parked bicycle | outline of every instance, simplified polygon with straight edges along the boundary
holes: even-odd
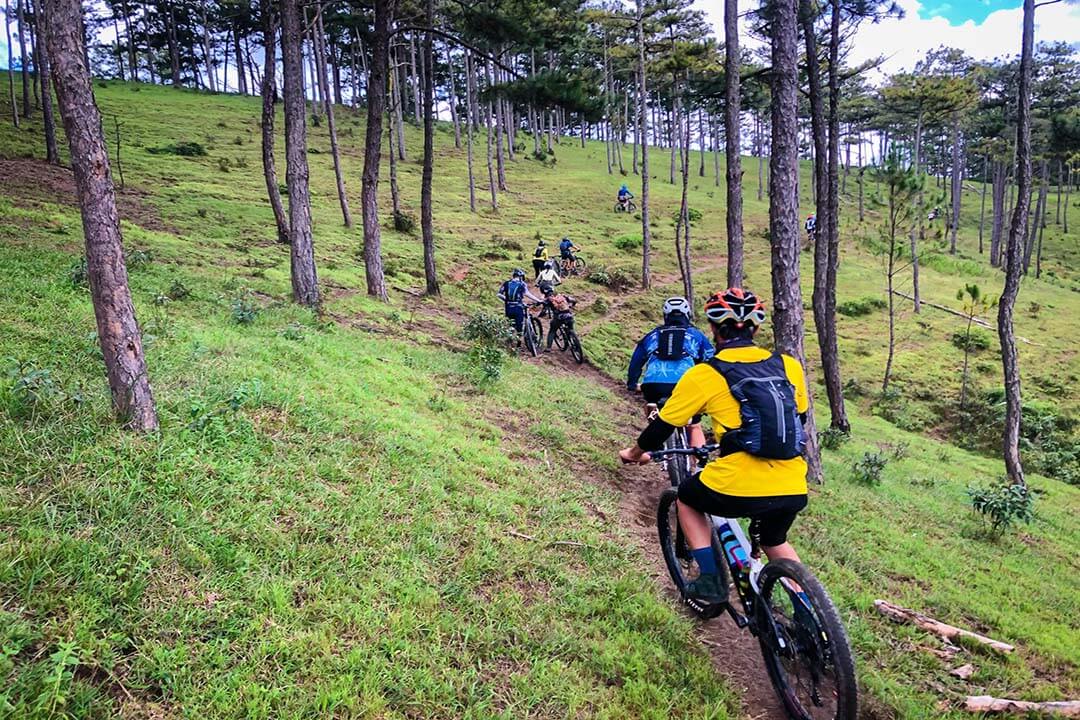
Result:
[[[701,468],[721,446],[714,444],[698,448],[672,447],[651,453],[652,460],[664,462],[673,485],[660,496],[657,518],[659,539],[667,568],[683,600],[699,616],[707,620],[727,611],[737,626],[748,630],[757,638],[771,682],[792,720],[855,720],[857,712],[857,687],[850,645],[838,611],[820,582],[802,563],[784,559],[763,563],[753,521],[748,539],[737,519],[710,516],[712,527],[711,542],[725,580],[728,588],[734,585],[738,601],[706,604],[687,596],[687,584],[697,576],[697,568],[678,522],[677,506],[678,484],[683,481],[682,470],[671,471],[672,464],[679,468],[679,459],[694,457]]]

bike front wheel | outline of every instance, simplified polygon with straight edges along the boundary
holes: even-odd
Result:
[[[566,338],[566,347],[569,351],[571,355],[578,364],[582,364],[585,358],[579,338],[574,331],[569,330],[565,331]]]
[[[678,521],[677,502],[678,489],[673,487],[666,490],[661,496],[658,506],[657,519],[659,540],[666,565],[673,582],[683,600],[697,616],[706,619],[715,617],[725,610],[725,605],[721,603],[714,604],[704,603],[687,596],[687,585],[698,576],[699,570]],[[720,546],[716,533],[711,531],[711,542],[719,567],[723,562],[724,554]],[[727,576],[722,569],[722,577],[726,580]]]
[[[526,319],[523,329],[523,340],[526,350],[535,358],[539,352],[539,342],[534,330],[534,326],[531,317]]]
[[[572,264],[569,269],[572,274],[577,275],[583,274],[586,268],[586,263],[581,256],[576,256],[574,259]]]
[[[540,320],[534,315],[530,315],[529,322],[532,328],[532,333],[535,340],[535,344],[538,352],[542,345],[543,337],[543,326]]]
[[[757,616],[759,642],[770,678],[790,718],[794,720],[855,720],[857,713],[857,687],[853,660],[848,639],[837,609],[816,577],[802,564],[791,560],[781,559],[767,564],[759,579],[761,589]]]

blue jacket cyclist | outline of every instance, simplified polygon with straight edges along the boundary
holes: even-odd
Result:
[[[503,301],[505,314],[513,323],[516,332],[520,334],[523,330],[523,325],[526,313],[524,300],[527,298],[540,303],[541,299],[530,292],[526,283],[524,270],[518,268],[513,271],[511,279],[502,284],[497,295],[499,299]]]

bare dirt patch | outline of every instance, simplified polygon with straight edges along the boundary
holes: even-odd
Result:
[[[52,165],[40,160],[17,159],[13,160],[0,160],[0,193],[10,198],[18,207],[37,208],[47,203],[73,206],[77,204],[77,196],[72,172],[68,168]],[[127,187],[122,191],[117,189],[117,206],[122,219],[151,231],[178,233],[177,229],[163,220],[157,210],[146,201],[150,194],[136,188]]]

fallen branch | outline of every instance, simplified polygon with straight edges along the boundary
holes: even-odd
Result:
[[[874,607],[881,614],[895,621],[911,624],[948,640],[954,640],[960,637],[971,639],[999,653],[1006,654],[1013,652],[1016,648],[1009,644],[966,630],[939,621],[915,611],[898,606],[879,599],[874,601]]]
[[[1034,702],[995,698],[991,696],[968,696],[964,706],[965,710],[976,713],[1002,713],[1019,714],[1036,713],[1046,715],[1052,715],[1067,718],[1080,718],[1080,701],[1062,701]]]
[[[423,293],[412,289],[396,285],[390,285],[394,289],[406,293],[415,297],[421,298],[425,297]]]
[[[575,541],[558,540],[546,543],[546,547],[554,547],[558,546],[571,547],[576,547],[592,549],[591,545]],[[534,542],[538,540],[533,536],[516,531],[510,528],[506,532],[511,536]]]
[[[920,299],[920,303],[962,318],[967,320],[969,316],[962,312],[946,306]],[[975,317],[971,319],[976,325],[996,331],[996,325],[979,317]],[[1041,347],[1045,347],[1045,345],[1034,342],[1021,336],[1017,336],[1017,340],[1029,345]],[[893,294],[909,300],[915,300],[912,296],[901,291],[893,290]]]

